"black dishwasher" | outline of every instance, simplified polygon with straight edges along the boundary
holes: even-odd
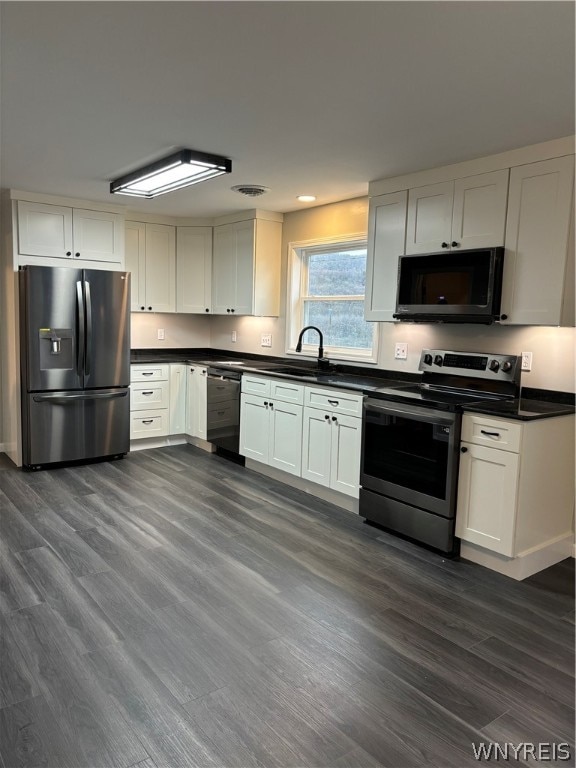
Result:
[[[207,377],[207,440],[219,448],[234,454],[239,454],[240,406],[241,372],[208,366]]]

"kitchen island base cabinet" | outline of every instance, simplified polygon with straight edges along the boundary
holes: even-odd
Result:
[[[523,422],[466,413],[463,418],[456,524],[456,534],[462,541],[461,556],[518,579],[522,579],[569,556],[573,546],[574,482],[574,415]]]

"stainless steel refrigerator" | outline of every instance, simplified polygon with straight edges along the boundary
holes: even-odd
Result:
[[[22,411],[22,462],[25,467],[36,468],[55,463],[122,455],[129,451],[130,295],[130,274],[121,272],[28,266],[19,272]]]

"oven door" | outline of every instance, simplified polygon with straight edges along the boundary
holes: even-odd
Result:
[[[448,518],[454,517],[460,431],[460,414],[368,398],[364,403],[361,472],[361,484],[364,488]]]

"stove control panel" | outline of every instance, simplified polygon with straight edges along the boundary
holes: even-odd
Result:
[[[460,352],[432,349],[424,349],[421,354],[419,370],[425,372],[449,374],[456,376],[472,376],[470,377],[505,381],[514,381],[519,378],[521,367],[521,356]]]

